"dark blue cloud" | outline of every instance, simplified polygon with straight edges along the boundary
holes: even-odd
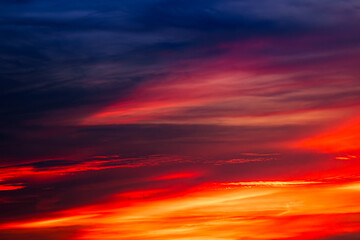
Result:
[[[157,79],[171,74],[171,67],[181,60],[193,60],[189,64],[193,67],[199,62],[231,52],[242,60],[266,56],[287,57],[281,61],[273,61],[259,67],[263,69],[293,66],[300,68],[314,63],[292,60],[291,56],[301,53],[310,53],[336,46],[342,49],[359,46],[354,36],[354,25],[349,25],[356,17],[358,3],[351,1],[344,3],[337,1],[322,1],[318,4],[311,1],[255,1],[182,0],[94,1],[56,1],[30,0],[28,1],[0,1],[0,57],[1,139],[22,142],[26,140],[31,142],[31,138],[20,137],[19,129],[24,130],[37,126],[75,124],[84,117],[123,97],[141,82]],[[269,38],[273,41],[266,49],[247,50],[243,49],[235,51],[231,48],[231,43]],[[325,40],[303,46],[298,37],[310,35],[319,31]],[[228,48],[217,48],[219,43],[230,44]],[[282,39],[282,44],[277,43],[277,39]],[[285,44],[290,39],[289,47]]]

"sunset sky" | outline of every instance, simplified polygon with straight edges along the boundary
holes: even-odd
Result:
[[[360,0],[103,0],[72,1],[68,0],[0,0],[0,240],[360,240]]]

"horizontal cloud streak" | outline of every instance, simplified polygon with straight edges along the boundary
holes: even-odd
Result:
[[[315,183],[303,181],[283,181],[281,185],[273,184],[275,182],[253,182],[253,188],[236,187],[232,189],[224,188],[207,188],[200,190],[191,190],[181,197],[157,198],[150,202],[139,199],[129,206],[125,203],[112,202],[80,209],[75,209],[62,213],[67,215],[47,219],[5,224],[0,227],[4,229],[14,229],[38,228],[61,227],[75,225],[82,226],[82,234],[73,239],[115,239],[120,236],[135,239],[179,239],[191,236],[195,238],[213,238],[234,239],[235,235],[252,239],[267,239],[271,238],[284,239],[292,238],[312,239],[342,233],[359,231],[355,214],[353,220],[347,218],[359,210],[353,198],[346,198],[350,194],[357,194],[357,190],[349,188],[354,182],[318,184],[309,188],[306,185]],[[286,223],[287,228],[279,231],[271,227]],[[347,226],[347,231],[340,228],[329,228],[329,224]],[[316,201],[321,200],[321,204],[315,203],[314,192],[316,190]],[[239,226],[236,231],[228,231],[235,226]],[[286,183],[288,184],[287,188],[278,188]],[[340,191],[343,197],[337,197]],[[96,226],[92,224],[96,221]]]

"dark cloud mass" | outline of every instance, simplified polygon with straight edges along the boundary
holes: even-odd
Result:
[[[301,51],[301,55],[325,52],[323,46],[335,44],[337,51],[358,50],[358,39],[354,38],[356,29],[350,23],[358,19],[357,2],[321,1],[325,3],[314,3],[310,1],[266,1],[256,6],[250,1],[112,1],[108,2],[90,1],[76,3],[69,1],[2,1],[1,20],[1,80],[2,116],[1,120],[5,136],[14,135],[10,131],[24,125],[47,125],[47,121],[57,124],[74,124],[80,119],[121,98],[139,83],[172,74],[174,64],[192,58],[197,60],[192,65],[214,57],[219,58],[233,50],[241,62],[255,58],[257,71],[268,68],[279,68],[270,65],[276,64],[286,68],[308,68],[307,62],[312,61],[307,57],[299,62],[296,51]],[[266,49],[232,49],[231,44],[252,41],[265,38],[269,45]],[[262,63],[264,58],[273,58],[272,62]],[[297,48],[291,48],[284,46],[285,41]],[[218,48],[218,44],[226,44],[230,47]],[[237,68],[242,68],[241,63],[235,63]],[[277,60],[282,58],[287,61],[282,63]],[[313,37],[314,42],[304,39]],[[333,57],[339,57],[340,52]]]

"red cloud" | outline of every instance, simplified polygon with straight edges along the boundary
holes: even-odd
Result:
[[[349,121],[334,129],[319,135],[306,139],[302,140],[295,144],[296,147],[313,149],[331,153],[332,152],[356,151],[360,150],[360,118],[356,118]]]

